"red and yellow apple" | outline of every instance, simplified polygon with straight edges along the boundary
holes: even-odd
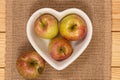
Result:
[[[87,29],[85,28],[87,28],[86,25],[84,21],[81,17],[76,14],[72,14],[68,15],[61,20],[60,23],[60,32],[61,36],[68,40],[73,41],[80,40],[84,38],[86,34]]]
[[[34,29],[38,36],[42,38],[49,39],[54,38],[58,33],[58,22],[56,18],[50,14],[44,14],[42,15],[36,20],[34,25]]]
[[[49,44],[49,52],[52,58],[58,61],[61,61],[69,57],[72,53],[72,47],[70,43],[68,43],[70,42],[63,38],[54,38],[54,40],[53,38]]]
[[[23,53],[23,54],[19,56],[17,60],[16,65],[18,71],[24,78],[29,79],[33,79],[37,77],[43,72],[45,65],[45,61],[40,57],[38,53],[34,51],[30,51],[30,52]]]

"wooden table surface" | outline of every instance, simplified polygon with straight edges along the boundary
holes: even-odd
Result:
[[[112,72],[111,71],[112,76],[112,80],[120,80],[120,0],[112,0],[112,24],[111,22],[112,26],[112,32],[111,30],[112,34],[112,59],[111,63],[112,62],[111,66]],[[5,6],[6,4],[5,0],[0,0],[0,80],[4,80],[5,66],[5,52],[6,44],[5,46],[6,42],[6,37],[5,39],[6,34],[5,23],[5,19],[6,15],[5,14],[6,10]]]

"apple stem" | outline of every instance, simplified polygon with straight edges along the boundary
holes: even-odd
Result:
[[[31,60],[30,65],[33,66],[37,65],[37,62],[36,61],[32,61]]]
[[[44,68],[43,67],[39,67],[38,70],[39,73],[41,74],[43,72]]]
[[[64,55],[66,55],[65,52],[65,48],[63,47],[60,48],[60,53],[64,53]]]
[[[45,30],[46,25],[45,24],[42,20],[43,19],[39,19],[39,20],[42,24],[42,25]]]
[[[71,31],[75,30],[77,25],[75,24],[71,26],[70,29]]]

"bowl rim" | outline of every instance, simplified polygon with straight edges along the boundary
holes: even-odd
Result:
[[[61,11],[58,11],[54,9],[50,8],[42,8],[40,9],[39,9],[32,14],[29,19],[27,23],[27,30],[26,28],[27,37],[29,41],[32,46],[38,53],[44,60],[45,58],[45,61],[57,70],[62,70],[66,68],[68,66],[74,61],[82,54],[89,44],[92,38],[93,30],[93,28],[92,23],[90,19],[86,13],[80,9],[76,8],[69,8],[65,10]],[[40,51],[38,47],[35,46],[37,46],[30,35],[30,27],[29,27],[31,23],[35,16],[39,14],[40,12],[42,16],[42,11],[47,13],[47,12],[51,14],[52,13],[50,12],[55,12],[53,13],[57,15],[54,15],[52,14],[54,16],[60,21],[63,17],[59,18],[57,17],[58,15],[61,16],[66,16],[67,13],[75,13],[79,15],[81,16],[79,17],[82,17],[86,23],[87,24],[87,28],[89,28],[89,33],[88,40],[90,41],[86,41],[85,46],[82,46],[85,48],[81,50],[79,54],[75,55],[76,56],[72,59],[66,64],[62,66],[57,66],[54,64],[50,62],[52,61],[49,61],[47,57],[43,55],[41,51]]]

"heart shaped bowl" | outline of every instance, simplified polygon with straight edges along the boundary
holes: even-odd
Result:
[[[65,10],[61,12],[59,12],[53,9],[49,8],[44,8],[40,9],[33,13],[29,20],[28,19],[27,27],[26,32],[27,30],[27,35],[28,39],[33,47],[46,62],[47,62],[53,67],[57,70],[62,70],[66,68],[68,66],[80,56],[87,47],[89,44],[91,40],[92,36],[92,25],[91,21],[87,15],[81,10],[76,8],[72,8]],[[85,38],[83,39],[85,40],[79,41],[72,41],[71,43],[73,48],[73,52],[71,56],[68,58],[62,61],[57,61],[53,59],[50,55],[48,51],[48,45],[50,40],[46,39],[43,39],[37,36],[34,30],[34,24],[36,20],[40,15],[44,14],[47,13],[51,14],[57,18],[59,22],[63,17],[64,17],[69,14],[76,14],[82,17],[86,23],[87,27],[87,34]]]

